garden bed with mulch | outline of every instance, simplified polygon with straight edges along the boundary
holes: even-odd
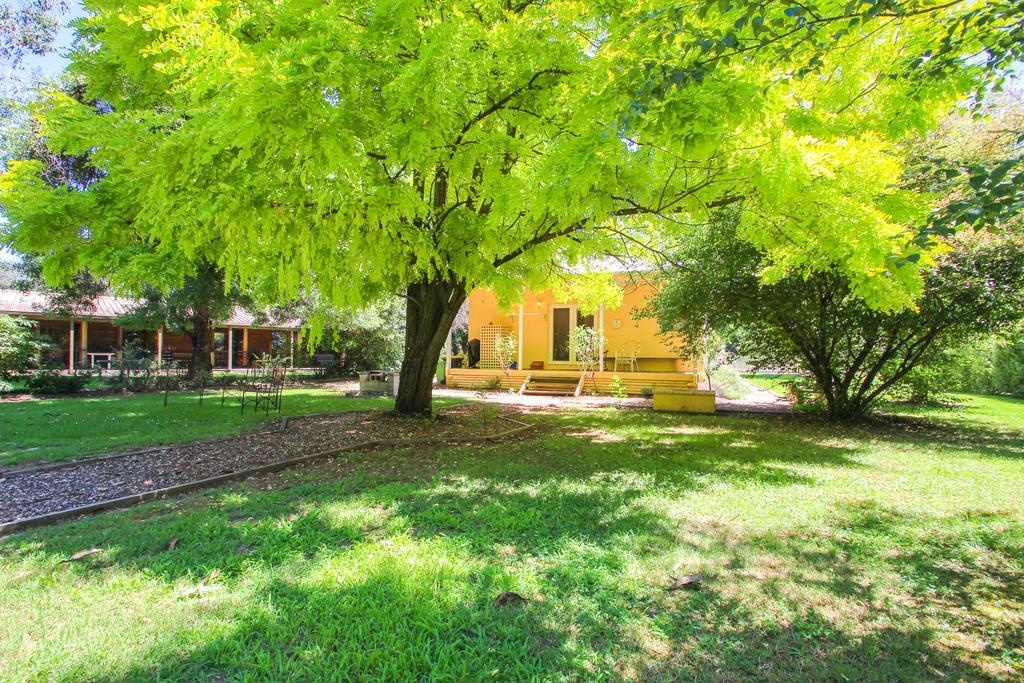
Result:
[[[163,491],[192,482],[208,482],[260,468],[358,447],[469,442],[497,437],[524,425],[514,420],[517,411],[473,404],[449,407],[434,418],[407,417],[384,411],[359,411],[295,417],[286,420],[283,430],[249,432],[239,436],[158,448],[61,464],[53,467],[28,468],[18,471],[0,472],[0,533],[7,524],[70,510],[76,510],[138,494]]]

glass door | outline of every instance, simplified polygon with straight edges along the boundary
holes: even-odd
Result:
[[[570,362],[572,357],[571,348],[571,333],[570,320],[575,318],[575,311],[570,306],[552,306],[552,314],[551,361],[556,362]]]
[[[556,363],[576,363],[576,353],[573,335],[574,328],[582,326],[594,329],[594,315],[583,316],[579,314],[575,305],[552,305],[551,310],[551,316],[550,361]]]

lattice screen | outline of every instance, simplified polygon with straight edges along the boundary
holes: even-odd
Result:
[[[511,332],[499,325],[492,325],[488,324],[481,327],[480,336],[480,358],[479,367],[483,369],[497,369],[499,366],[495,351],[497,338],[501,335],[505,335]]]

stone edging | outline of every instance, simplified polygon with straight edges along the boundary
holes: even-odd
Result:
[[[499,415],[499,419],[516,426],[493,435],[472,437],[444,438],[427,437],[411,439],[371,439],[291,459],[172,486],[95,503],[0,524],[0,536],[32,527],[42,526],[73,517],[102,510],[124,507],[165,497],[190,492],[219,484],[247,478],[254,475],[270,473],[343,453],[374,447],[387,446],[398,448],[419,445],[449,445],[461,443],[482,443],[493,442],[517,434],[533,427],[530,423]],[[331,415],[336,413],[318,413],[295,417],[304,418]],[[439,408],[438,412],[468,403],[467,402]],[[288,417],[284,417],[280,430],[287,427]],[[171,447],[149,449],[155,451]],[[109,457],[123,457],[125,453]],[[225,439],[216,439],[209,442],[221,441]],[[80,460],[74,462],[82,463],[87,461]]]

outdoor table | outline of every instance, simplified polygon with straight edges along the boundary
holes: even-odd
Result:
[[[89,364],[90,368],[94,367],[96,362],[97,358],[101,357],[105,360],[107,368],[109,368],[116,353],[108,352],[88,352],[87,355],[89,358]]]

